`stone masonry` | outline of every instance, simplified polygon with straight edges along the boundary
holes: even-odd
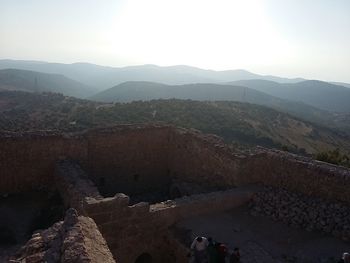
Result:
[[[284,152],[262,148],[247,152],[239,151],[224,144],[221,138],[211,135],[204,135],[196,131],[158,125],[123,125],[115,127],[90,130],[81,133],[63,134],[54,132],[6,133],[0,134],[0,194],[5,195],[33,190],[59,191],[66,208],[73,207],[82,217],[92,217],[106,241],[113,255],[118,262],[133,263],[139,255],[146,253],[152,256],[153,262],[185,262],[184,250],[170,231],[171,226],[179,220],[189,217],[232,209],[251,200],[256,188],[250,188],[250,184],[260,184],[273,187],[267,192],[258,193],[255,198],[255,210],[299,227],[321,230],[346,239],[348,238],[347,208],[350,204],[350,169],[327,164]],[[169,196],[180,197],[173,200],[151,204],[144,202],[130,203],[130,196],[140,196],[154,192],[169,192]],[[305,215],[305,207],[312,207],[310,214]],[[330,211],[335,214],[335,218],[331,218]]]
[[[311,198],[303,194],[288,191],[280,188],[266,187],[263,191],[257,192],[254,196],[251,203],[252,209],[252,215],[265,215],[270,217],[275,220],[282,221],[292,226],[305,229],[309,231],[317,230],[334,236],[342,239],[346,241],[350,241],[350,206],[344,203],[336,202],[329,202],[320,198]]]
[[[62,196],[66,197],[66,207],[73,207],[83,215],[91,217],[96,223],[102,234],[106,240],[115,258],[121,262],[135,262],[136,258],[143,252],[152,254],[154,262],[185,262],[187,253],[182,249],[178,252],[173,249],[181,247],[170,231],[170,227],[180,220],[191,217],[228,210],[246,203],[251,199],[254,192],[251,188],[239,189],[235,189],[188,196],[151,205],[145,202],[141,202],[133,205],[129,205],[129,197],[123,193],[119,193],[112,197],[102,198],[98,193],[97,189],[78,165],[68,161],[62,161],[57,165],[56,178],[56,183]]]

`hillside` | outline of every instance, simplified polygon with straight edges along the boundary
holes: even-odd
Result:
[[[161,122],[183,127],[199,129],[204,132],[213,133],[223,137],[228,142],[250,145],[261,145],[280,148],[283,144],[293,151],[313,153],[330,149],[340,148],[345,153],[350,152],[350,139],[347,134],[303,121],[291,116],[266,107],[246,103],[232,102],[203,102],[187,100],[155,100],[144,102],[139,101],[130,103],[104,104],[62,96],[55,94],[40,94],[20,92],[1,92],[0,97],[0,130],[17,131],[40,129],[55,129],[67,131],[74,131],[94,127],[125,123]]]
[[[274,100],[274,98],[261,92],[239,86],[204,83],[180,85],[167,85],[159,83],[139,81],[130,81],[118,85],[114,87],[101,92],[91,97],[94,100],[106,102],[129,102],[137,100],[165,99],[174,98],[181,99],[204,100],[244,100],[246,93],[249,93],[249,97],[252,103],[262,100]]]
[[[53,74],[49,74],[25,70],[11,69],[5,69],[0,71],[0,90],[17,90],[31,92],[52,92],[61,93],[65,95],[80,97],[86,97],[90,95],[96,91],[92,88],[62,75]]]
[[[348,88],[350,88],[350,84],[349,83],[339,82],[329,82],[332,84],[342,86]]]
[[[270,107],[293,115],[306,120],[311,121],[325,125],[334,124],[334,115],[328,112],[308,105],[300,102],[296,102],[272,96],[268,94],[253,89],[235,85],[204,84],[168,85],[158,83],[146,82],[126,82],[101,92],[91,97],[93,100],[105,102],[130,102],[136,100],[169,99],[171,98],[182,99],[187,99],[203,101],[213,101],[222,100],[246,102]]]
[[[0,69],[14,68],[49,73],[61,74],[67,77],[94,87],[100,91],[104,89],[109,88],[126,81],[142,81],[159,82],[171,85],[177,85],[191,83],[219,83],[245,79],[262,79],[271,80],[283,83],[292,83],[302,81],[300,78],[294,79],[283,78],[274,76],[266,76],[260,75],[244,70],[229,70],[219,71],[202,69],[183,65],[171,66],[164,67],[153,65],[145,65],[122,67],[109,67],[86,63],[75,63],[71,64],[53,63],[37,61],[13,60],[0,60]]]
[[[331,84],[331,83],[313,80],[299,82],[290,84],[284,83],[283,84],[275,82],[263,80],[241,80],[228,83],[234,85],[238,85],[247,87],[281,98],[295,101],[299,101],[324,110],[339,112],[350,112],[350,89],[342,86]]]

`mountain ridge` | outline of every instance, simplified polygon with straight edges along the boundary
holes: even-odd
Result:
[[[29,92],[50,92],[61,93],[65,95],[80,97],[80,98],[85,97],[95,92],[93,88],[74,80],[70,79],[65,76],[61,74],[51,74],[38,72],[34,71],[14,69],[4,69],[0,71],[0,90],[19,90]]]
[[[89,99],[105,102],[129,102],[138,100],[169,99],[173,98],[178,99],[189,99],[203,101],[211,101],[220,100],[246,102],[266,106],[284,112],[288,113],[305,120],[312,121],[316,123],[325,124],[333,123],[334,119],[334,115],[324,110],[302,103],[279,98],[260,91],[242,86],[238,86],[207,83],[203,83],[179,85],[169,85],[158,83],[131,81],[122,83],[116,86],[89,97]]]
[[[13,68],[36,71],[47,73],[53,73],[62,74],[70,78],[89,85],[93,86],[99,90],[109,88],[123,82],[133,80],[159,82],[173,85],[191,83],[213,82],[215,83],[226,82],[244,79],[254,79],[258,78],[269,79],[281,82],[297,82],[303,80],[302,78],[286,78],[268,75],[261,75],[253,73],[243,69],[229,70],[219,70],[203,69],[196,67],[183,65],[165,66],[159,66],[151,64],[119,67],[102,66],[86,62],[68,63],[56,63],[40,61],[12,60],[7,59],[5,60],[0,60],[0,69]]]
[[[279,98],[302,102],[321,109],[334,112],[345,112],[350,113],[350,89],[339,85],[317,80],[307,80],[296,83],[280,83],[257,79],[255,80],[243,80],[228,82],[228,84],[239,85],[257,90]]]

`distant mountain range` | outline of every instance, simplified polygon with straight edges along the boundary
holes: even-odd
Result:
[[[229,70],[221,71],[207,70],[183,65],[163,67],[152,65],[146,65],[122,67],[109,67],[86,63],[76,63],[70,64],[52,63],[37,61],[9,60],[0,60],[0,69],[6,69],[11,68],[35,71],[47,73],[61,74],[67,77],[83,83],[87,85],[92,86],[99,91],[109,88],[126,81],[143,81],[158,82],[171,85],[175,85],[193,83],[216,83],[250,79],[262,79],[274,81],[282,83],[295,83],[305,80],[301,78],[290,79],[273,76],[266,76],[255,74],[245,70]]]
[[[321,109],[336,112],[350,112],[350,89],[343,86],[331,84],[331,83],[314,80],[303,81],[296,83],[280,83],[264,80],[241,80],[239,81],[229,82],[228,84],[248,87],[280,98],[295,101],[302,102]]]
[[[243,70],[235,70],[219,71],[207,70],[186,66],[179,66],[161,67],[153,65],[130,66],[121,68],[107,67],[86,63],[63,64],[34,61],[10,60],[0,60],[0,90],[19,90],[31,92],[38,92],[47,91],[61,93],[66,95],[106,102],[129,102],[135,100],[167,99],[171,98],[210,101],[224,100],[246,102],[266,106],[295,116],[302,119],[331,127],[350,128],[350,89],[345,87],[350,85],[346,83],[333,83],[311,80],[282,78],[273,76],[263,76]]]
[[[50,92],[61,93],[65,95],[73,96],[78,97],[85,97],[93,94],[95,91],[94,89],[86,85],[74,80],[68,78],[62,75],[54,74],[48,74],[44,73],[25,70],[13,69],[5,69],[0,71],[0,90],[19,90],[29,92]]]

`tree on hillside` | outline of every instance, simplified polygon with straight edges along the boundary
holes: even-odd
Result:
[[[339,148],[338,148],[334,150],[330,150],[318,153],[316,156],[316,158],[317,160],[326,162],[338,165],[347,166],[345,167],[350,167],[350,161],[349,156],[348,156],[345,154],[340,153],[340,152]]]

